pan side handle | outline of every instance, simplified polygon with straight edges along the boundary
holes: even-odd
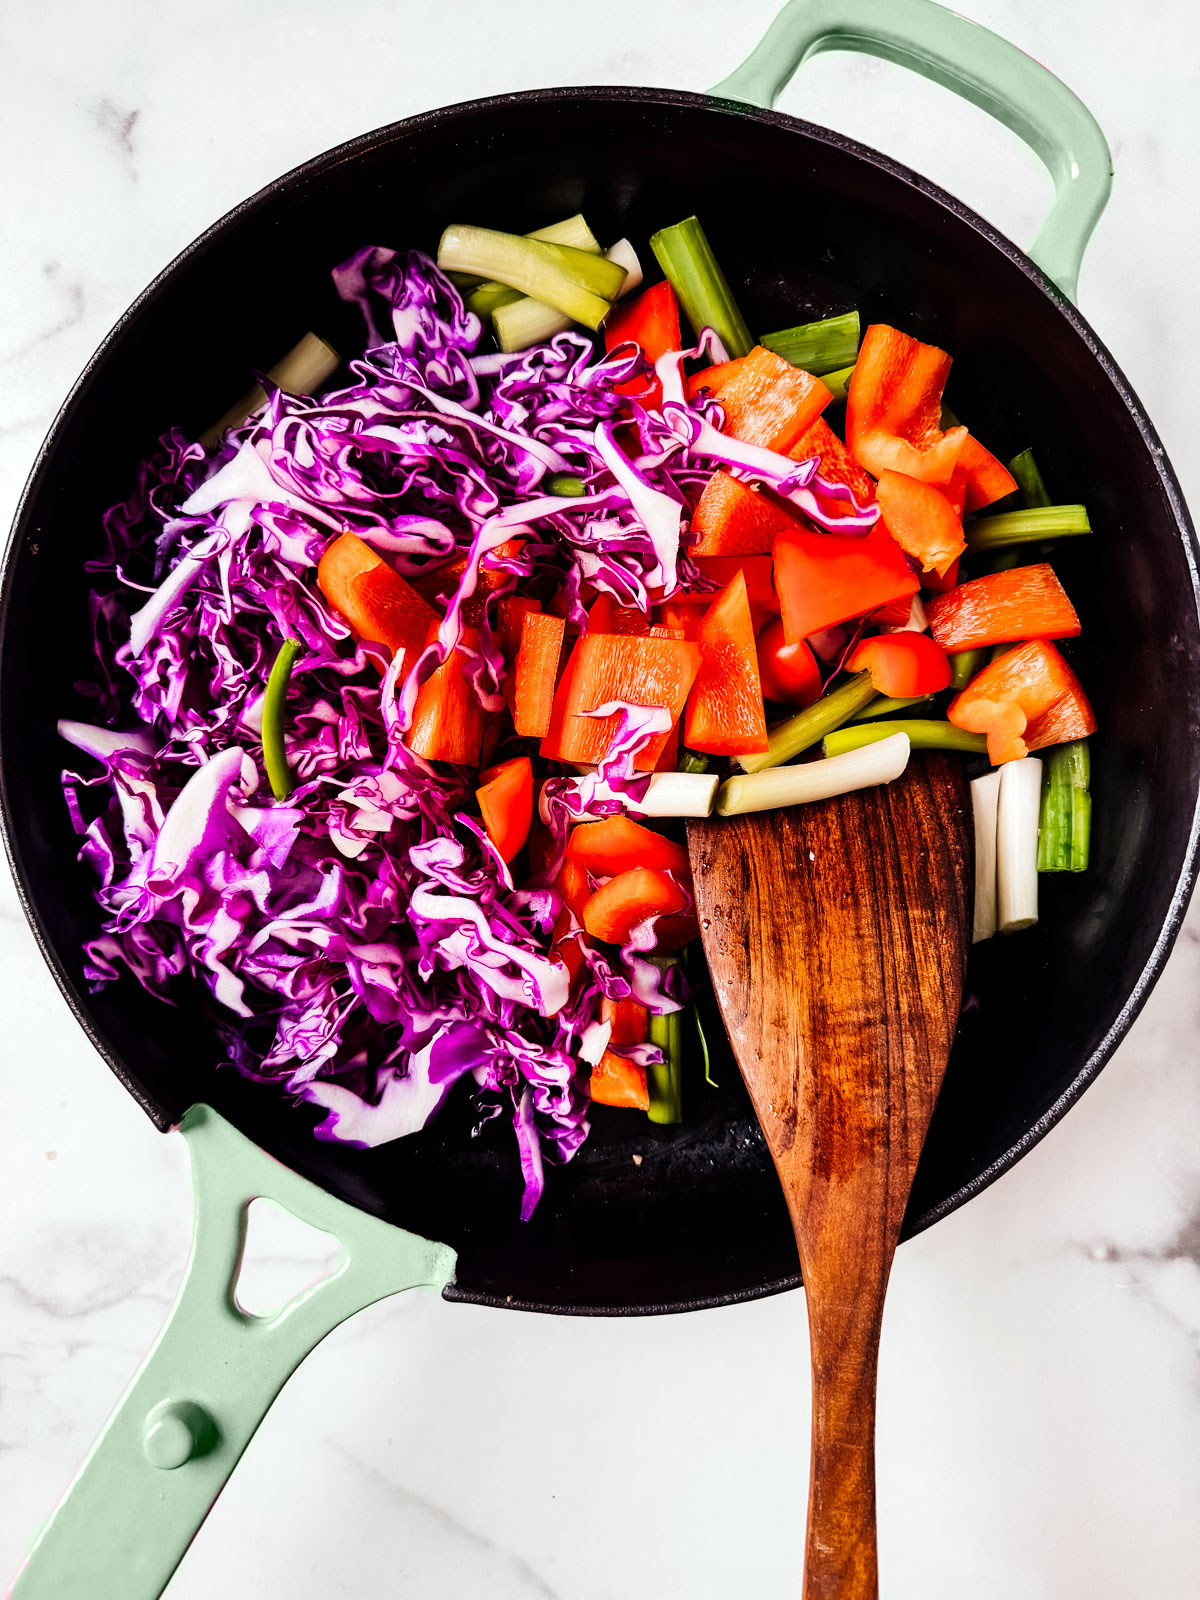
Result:
[[[324,1336],[353,1313],[389,1295],[414,1287],[443,1288],[452,1276],[456,1257],[448,1247],[417,1237],[343,1203],[273,1160],[208,1106],[195,1105],[180,1122],[191,1153],[195,1211],[191,1252],[179,1293],[155,1342],[35,1543],[12,1591],[13,1600],[155,1600],[163,1591],[268,1408],[292,1372]],[[342,1249],[333,1272],[271,1316],[250,1315],[238,1308],[234,1293],[244,1248],[248,1207],[255,1198],[272,1199],[302,1220],[337,1237]]]
[[[711,91],[712,96],[771,108],[796,71],[813,56],[828,50],[857,51],[899,64],[957,93],[989,113],[1021,138],[1047,167],[1054,184],[1054,201],[1028,253],[1049,281],[1074,302],[1082,256],[1111,190],[1112,160],[1105,136],[1090,112],[1061,80],[1001,36],[929,0],[790,0],[746,60]]]

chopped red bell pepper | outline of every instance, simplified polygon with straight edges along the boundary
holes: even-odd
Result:
[[[771,617],[780,615],[780,604],[773,581],[771,557],[763,555],[746,557],[706,557],[694,558],[697,569],[723,589],[737,572],[741,571],[746,581],[753,625],[757,633]],[[707,597],[706,605],[710,605],[716,596],[715,592]],[[691,593],[679,598],[689,600],[699,598]]]
[[[722,756],[766,752],[768,740],[749,602],[744,574],[737,572],[703,619],[698,639],[701,657],[700,667],[686,704],[684,739],[689,748]]]
[[[854,617],[866,615],[890,603],[918,593],[920,585],[901,549],[879,523],[860,538],[803,530],[778,538],[774,550],[774,574],[786,640],[793,643]]]
[[[595,1103],[615,1107],[649,1111],[649,1099],[646,1068],[610,1049],[606,1050],[599,1063],[592,1068],[589,1084],[590,1099]]]
[[[872,324],[863,337],[848,394],[846,428],[848,445],[856,460],[876,477],[889,468],[925,482],[942,485],[950,482],[968,431],[960,426],[943,432],[940,427],[942,392],[953,360],[947,353],[884,324]]]
[[[551,935],[551,951],[561,960],[567,971],[572,987],[586,965],[583,946],[586,942],[586,935],[582,933],[572,936],[570,928],[571,916],[581,925],[583,910],[593,892],[586,871],[579,862],[564,859],[553,886],[562,898],[563,905]]]
[[[918,561],[925,570],[942,576],[966,549],[961,518],[946,495],[933,486],[886,468],[879,477],[877,494],[884,525],[901,549]]]
[[[522,737],[543,737],[549,725],[565,628],[564,619],[535,611],[526,614],[523,620],[520,645],[515,659],[512,706],[515,731]]]
[[[621,814],[617,814],[599,821],[580,824],[573,829],[567,849],[567,859],[579,862],[595,877],[614,876],[637,867],[647,867],[673,872],[683,878],[691,878],[688,852],[681,845]]]
[[[1076,676],[1054,645],[1038,637],[1001,656],[980,671],[949,705],[947,717],[955,726],[987,734],[989,758],[994,766],[1056,743],[1087,737],[1097,729],[1096,718]]]
[[[624,634],[646,636],[651,628],[648,619],[638,608],[621,606],[606,592],[601,592],[596,598],[589,611],[586,632],[591,633]]]
[[[525,844],[528,837],[533,815],[533,773],[530,759],[524,756],[511,759],[480,772],[481,786],[475,790],[486,832],[505,862],[510,862]]]
[[[496,569],[493,563],[519,555],[525,544],[524,537],[515,537],[502,543],[481,557],[475,592],[463,604],[462,617],[465,624],[477,628],[483,617],[484,606],[489,594],[511,580],[511,574]],[[423,572],[413,580],[412,586],[433,605],[444,611],[451,596],[457,588],[467,567],[467,555],[461,554],[433,569]]]
[[[950,487],[962,496],[964,512],[975,512],[1013,493],[1017,487],[1016,480],[1004,465],[969,433],[963,443]]]
[[[716,363],[694,374],[686,380],[686,391],[689,399],[694,401],[703,390],[714,394],[719,386],[739,371],[745,358],[737,358],[723,363]]]
[[[697,639],[701,622],[710,605],[712,596],[705,601],[686,597],[660,603],[656,610],[662,625],[680,632],[685,639],[692,641]]]
[[[612,877],[595,891],[584,907],[582,920],[587,931],[593,938],[620,945],[626,944],[633,929],[651,917],[663,917],[684,911],[689,899],[687,892],[667,872],[639,866]]]
[[[515,664],[521,641],[523,621],[526,612],[539,612],[541,608],[536,600],[528,597],[508,596],[499,601],[495,609],[493,624],[494,636],[503,656],[505,673],[501,691],[511,712],[513,708],[515,695]]]
[[[645,1043],[648,1037],[648,1011],[646,1007],[633,999],[614,1000],[604,997],[601,1002],[600,1021],[610,1023],[609,1046],[619,1046]]]
[[[944,574],[940,575],[935,572],[925,572],[922,577],[922,587],[932,594],[941,594],[946,593],[956,587],[959,581],[960,559],[955,559]]]
[[[850,488],[860,509],[875,501],[876,487],[874,479],[854,458],[843,442],[823,418],[819,416],[792,446],[787,453],[793,460],[802,461],[816,457],[819,461],[819,474],[826,480],[845,485]]]
[[[666,708],[674,723],[679,717],[701,662],[698,644],[669,639],[588,633],[578,640],[556,691],[549,727],[541,745],[541,754],[549,759],[575,763],[597,763],[604,759],[618,726],[618,714],[600,718],[584,714],[607,702],[624,701],[637,706]],[[668,740],[667,732],[650,739],[634,760],[637,770],[653,770]]]
[[[318,565],[317,582],[326,600],[360,639],[384,646],[394,657],[403,650],[407,661],[402,670],[407,673],[424,647],[431,625],[436,626],[439,616],[423,597],[366,544],[351,533],[344,533],[327,545]]]
[[[947,652],[954,653],[1000,643],[1038,638],[1051,639],[1077,636],[1081,631],[1078,616],[1049,563],[1037,563],[968,580],[949,593],[932,598],[927,607],[931,635]]]
[[[736,370],[713,379],[714,368],[705,373],[706,385],[725,410],[725,432],[739,440],[785,454],[830,402],[833,396],[822,381],[761,346],[757,346],[736,364]]]
[[[610,352],[623,342],[632,342],[638,346],[646,360],[653,364],[667,352],[681,350],[678,302],[671,284],[665,280],[644,290],[634,298],[615,306],[604,324],[605,348]],[[634,378],[616,386],[617,393],[636,397],[650,409],[660,409],[662,402],[661,382],[653,374],[648,377]]]
[[[421,686],[415,704],[407,741],[411,749],[426,760],[438,760],[478,767],[487,717],[472,686],[463,673],[464,655],[456,648]],[[463,628],[463,643],[473,650],[478,648],[478,636],[475,628]],[[436,620],[430,637],[436,630]]]
[[[723,469],[717,471],[706,484],[691,519],[691,532],[701,534],[699,542],[688,551],[693,556],[729,556],[770,554],[776,534],[798,525],[796,517],[789,513],[779,500],[736,479]]]
[[[864,640],[852,652],[846,664],[847,670],[853,672],[868,671],[876,690],[882,695],[899,698],[914,698],[937,693],[951,685],[951,669],[946,655],[933,640],[923,633],[905,631],[875,636]]]
[[[812,704],[821,697],[823,691],[822,672],[809,644],[803,639],[789,645],[786,641],[781,618],[774,618],[756,637],[756,651],[761,687],[765,700],[802,708]]]

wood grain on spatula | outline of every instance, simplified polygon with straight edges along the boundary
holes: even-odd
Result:
[[[878,1594],[875,1526],[874,1427],[878,1341],[887,1280],[913,1177],[957,1026],[968,946],[972,852],[967,791],[960,761],[934,754],[916,756],[895,783],[804,807],[688,824],[697,909],[714,991],[788,1201],[805,1282],[812,1354],[812,1457],[804,1590],[807,1600],[869,1600]]]

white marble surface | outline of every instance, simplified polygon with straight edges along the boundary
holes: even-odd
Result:
[[[807,1463],[807,1372],[800,1295],[686,1317],[613,1323],[514,1316],[409,1295],[374,1308],[329,1338],[286,1389],[168,1590],[171,1600],[295,1600],[295,1596],[609,1600],[796,1592]],[[886,1321],[880,1397],[880,1538],[885,1600],[1186,1600],[1200,1593],[1200,1082],[1195,1062],[1200,919],[1194,916],[1148,1008],[1094,1089],[1037,1151],[987,1194],[899,1253]],[[438,103],[547,83],[634,82],[701,88],[724,76],[772,17],[775,0],[606,0],[606,4],[400,0],[213,0],[201,9],[169,0],[10,0],[0,10],[0,522],[6,522],[44,429],[86,357],[135,292],[207,223],[276,173],[352,134]],[[185,1257],[190,1209],[182,1141],[157,1135],[92,1054],[39,961],[6,874],[0,888],[0,1029],[5,1064],[0,1169],[0,1576],[9,1573],[159,1324]],[[1083,273],[1080,302],[1155,417],[1186,489],[1200,490],[1195,383],[1200,26],[1191,0],[1032,0],[965,0],[963,8],[1059,71],[1096,112],[1114,147],[1118,184]],[[858,134],[946,183],[1020,239],[1029,238],[1049,184],[1017,142],[941,92],[865,60],[825,57],[788,91],[783,106]]]

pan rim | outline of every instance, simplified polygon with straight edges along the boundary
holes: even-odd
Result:
[[[605,85],[583,85],[524,90],[458,102],[415,114],[357,136],[312,157],[267,183],[214,221],[158,272],[109,329],[71,386],[40,445],[20,495],[0,566],[0,661],[12,606],[16,557],[28,533],[32,507],[53,450],[81,400],[126,329],[169,288],[177,274],[250,215],[331,168],[419,132],[508,107],[606,103],[698,109],[778,128],[860,160],[944,209],[996,249],[1054,305],[1116,393],[1152,461],[1187,561],[1193,606],[1200,622],[1200,549],[1179,482],[1152,423],[1120,368],[1085,318],[1018,246],[955,196],[885,154],[837,132],[785,113],[685,90]],[[1059,1096],[1024,1134],[972,1179],[906,1223],[903,1238],[918,1234],[980,1193],[1038,1144],[1093,1082],[1146,1003],[1179,934],[1196,881],[1200,834],[1200,789],[1194,799],[1186,845],[1156,941],[1111,1025]],[[91,1044],[161,1132],[177,1124],[144,1089],[92,1017],[86,999],[58,957],[26,873],[17,836],[0,726],[0,832],[21,905],[40,952],[71,1011]],[[652,1305],[567,1305],[512,1299],[451,1284],[443,1291],[447,1299],[555,1314],[621,1316],[671,1313],[743,1302],[782,1292],[801,1282],[797,1271],[745,1289]],[[1194,744],[1200,748],[1200,730],[1191,730]]]

